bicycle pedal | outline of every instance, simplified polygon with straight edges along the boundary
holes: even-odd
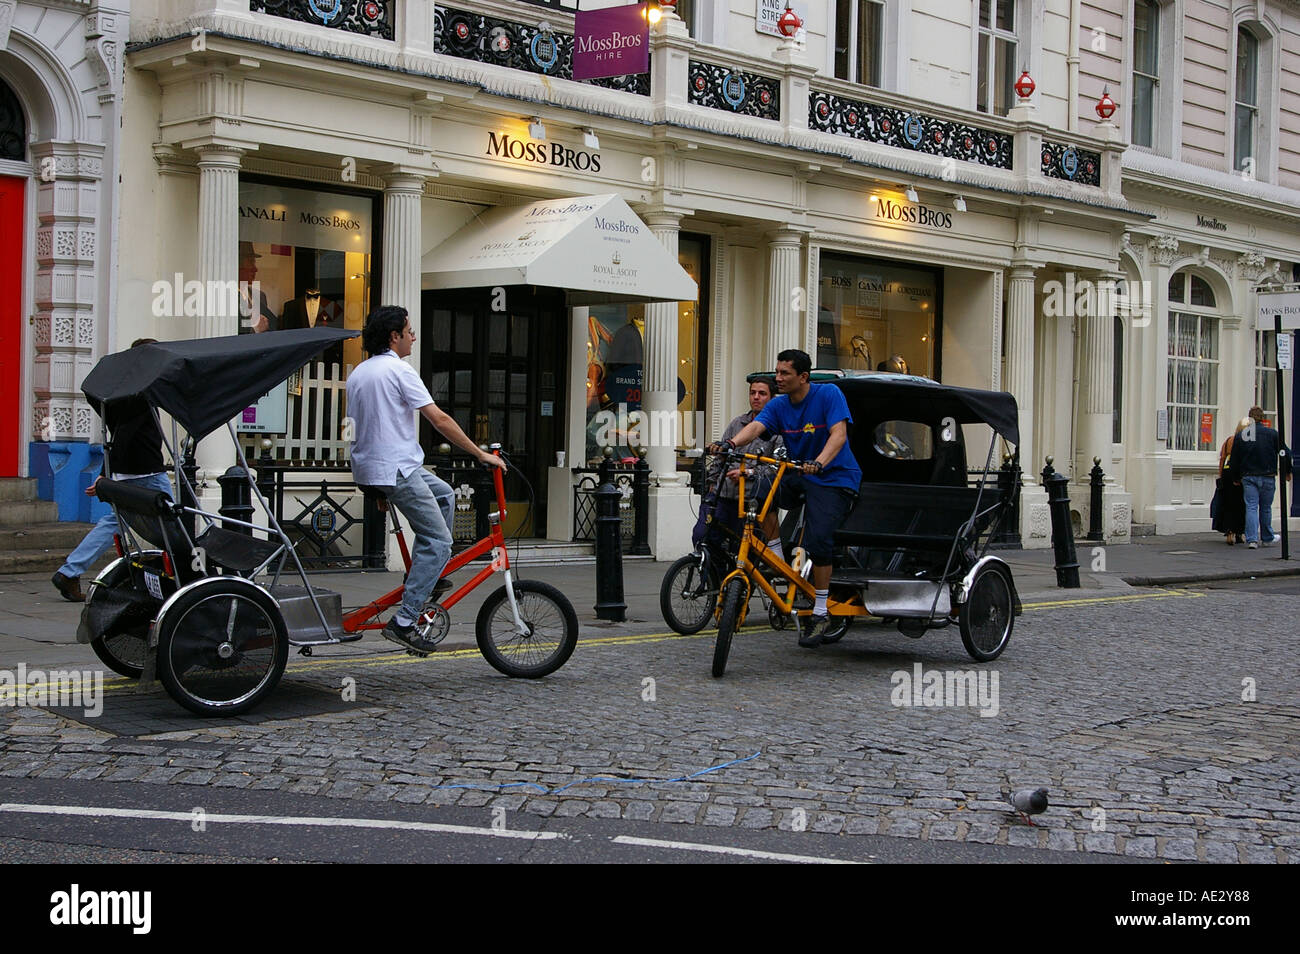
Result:
[[[431,653],[425,652],[420,652],[409,648],[404,651],[409,655],[419,658],[426,658],[431,655]]]

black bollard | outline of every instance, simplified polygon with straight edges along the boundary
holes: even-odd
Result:
[[[628,552],[633,555],[649,555],[651,551],[648,545],[648,495],[650,480],[650,468],[646,458],[646,449],[641,447],[637,451],[638,459],[634,466],[632,499],[634,511],[634,531],[632,543]]]
[[[258,491],[264,500],[269,511],[279,520],[280,508],[276,499],[276,487],[275,462],[271,455],[272,442],[268,439],[263,439],[261,453],[256,461],[257,485]]]
[[[1055,550],[1055,568],[1058,588],[1080,588],[1080,579],[1069,508],[1068,479],[1054,471],[1053,458],[1048,456],[1042,475],[1043,484],[1047,492],[1051,517],[1053,546]]]
[[[624,600],[621,543],[621,518],[619,513],[620,493],[613,483],[612,450],[606,447],[606,457],[600,466],[601,483],[596,491],[596,580],[597,602],[593,608],[598,619],[620,622],[626,620],[626,604]]]
[[[251,488],[248,481],[249,474],[242,466],[235,464],[226,470],[217,480],[221,488],[221,505],[218,512],[223,516],[251,524],[254,511],[251,501]],[[249,536],[253,535],[252,528],[231,524],[226,528]]]
[[[1094,457],[1094,465],[1090,472],[1090,508],[1089,531],[1086,540],[1100,542],[1104,540],[1103,521],[1102,522],[1104,473],[1100,466],[1100,457]]]

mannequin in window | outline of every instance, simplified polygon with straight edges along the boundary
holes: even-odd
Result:
[[[263,256],[255,252],[253,242],[241,241],[238,245],[238,259],[239,301],[240,315],[238,333],[243,334],[279,330],[279,320],[270,309],[266,296],[257,280],[258,269],[256,261]]]
[[[308,287],[299,298],[287,300],[282,307],[281,327],[286,330],[297,328],[318,327],[344,328],[344,322],[341,310],[337,302],[322,297],[319,288]],[[321,359],[327,366],[333,364],[339,365],[341,374],[343,362],[343,352],[342,343],[337,343],[325,351]]]

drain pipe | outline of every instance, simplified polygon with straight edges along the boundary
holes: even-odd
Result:
[[[1079,48],[1080,12],[1081,0],[1071,0],[1069,19],[1069,40],[1067,62],[1067,131],[1077,132],[1079,127]]]

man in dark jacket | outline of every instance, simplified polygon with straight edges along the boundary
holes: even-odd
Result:
[[[1254,407],[1248,412],[1253,425],[1244,429],[1234,442],[1231,465],[1236,480],[1242,485],[1246,512],[1245,536],[1249,548],[1256,549],[1261,543],[1266,546],[1275,540],[1271,522],[1271,510],[1275,492],[1275,479],[1281,462],[1283,475],[1289,480],[1291,475],[1290,454],[1281,441],[1277,431],[1265,423],[1262,408]]]
[[[152,410],[145,401],[127,401],[104,407],[104,418],[109,437],[106,460],[106,473],[111,466],[111,478],[172,496],[172,486],[166,471],[162,448],[163,438]],[[53,585],[66,600],[82,603],[85,597],[80,585],[80,577],[112,544],[119,527],[115,513],[111,508],[87,534],[52,578]],[[141,338],[132,343],[131,348],[155,342],[153,338]],[[89,496],[95,496],[96,479],[85,492]]]

